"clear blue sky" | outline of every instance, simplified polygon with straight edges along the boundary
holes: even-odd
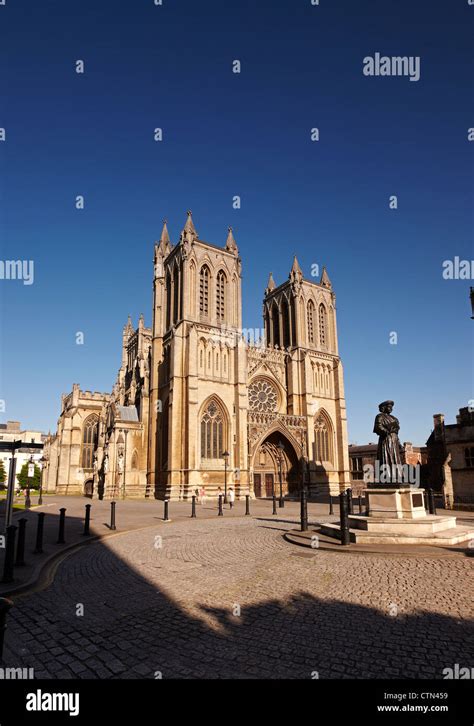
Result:
[[[468,280],[443,280],[442,262],[455,256],[472,260],[472,142],[467,141],[467,129],[474,125],[471,41],[474,10],[466,1],[408,0],[322,1],[319,7],[306,0],[228,2],[164,0],[161,7],[148,0],[142,2],[39,0],[9,1],[0,10],[0,126],[7,129],[7,141],[0,143],[0,235],[3,259],[33,259],[35,264],[34,285],[0,280],[2,373],[0,397],[7,402],[2,420],[17,419],[32,428],[55,429],[62,394],[76,381],[85,389],[111,391],[120,361],[121,331],[129,311],[135,323],[141,311],[150,326],[153,245],[165,216],[175,243],[189,207],[201,238],[222,245],[232,224],[243,261],[244,326],[260,328],[263,292],[271,269],[278,284],[288,276],[294,252],[308,278],[312,264],[326,265],[337,295],[340,352],[344,363],[350,442],[373,441],[372,423],[380,401],[392,397],[401,423],[400,439],[422,444],[430,433],[433,413],[444,412],[449,420],[474,396]],[[375,54],[421,56],[421,79],[363,76],[363,58]],[[85,210],[77,212],[73,203],[78,194],[85,195]],[[153,142],[154,127],[163,127],[164,142]],[[398,195],[399,210],[389,210],[389,195]],[[77,59],[85,60],[85,75],[74,73]],[[320,128],[320,142],[310,142],[310,128]],[[241,195],[242,209],[232,209],[232,196]],[[241,60],[241,74],[232,73],[232,60]],[[76,346],[76,331],[85,333],[85,345]],[[398,332],[398,345],[389,345],[390,331]]]

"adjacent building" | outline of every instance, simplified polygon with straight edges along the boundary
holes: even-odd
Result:
[[[446,504],[453,503],[464,505],[474,505],[474,411],[466,407],[459,409],[455,424],[446,424],[444,414],[435,414],[433,418],[434,428],[427,442],[429,479],[434,489],[445,494]]]
[[[32,460],[41,467],[42,463],[43,452],[42,448],[29,448],[28,443],[43,444],[47,440],[47,436],[39,431],[24,429],[22,431],[20,422],[16,421],[8,421],[5,423],[0,423],[0,460],[2,460],[6,474],[6,478],[4,484],[6,486],[12,453],[7,451],[1,451],[1,442],[8,442],[21,441],[23,445],[15,451],[16,463],[16,479],[24,464]]]

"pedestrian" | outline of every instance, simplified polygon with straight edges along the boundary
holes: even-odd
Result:
[[[233,507],[234,502],[235,498],[235,494],[233,489],[232,486],[229,490],[228,495],[228,499],[230,507],[231,510]]]
[[[204,486],[201,486],[200,491],[199,489],[200,501],[201,505],[205,504],[204,503],[205,495],[205,491]]]
[[[217,501],[219,505],[219,498],[222,494],[223,497],[222,489],[219,485],[217,492]],[[223,498],[222,501],[223,503]]]

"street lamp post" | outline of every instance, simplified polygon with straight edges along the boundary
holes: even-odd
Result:
[[[42,497],[43,477],[44,467],[46,460],[46,459],[43,455],[39,461],[41,465],[40,485],[39,494],[38,505],[41,506],[43,502]]]
[[[28,464],[27,477],[27,490],[25,502],[25,509],[31,509],[30,488],[30,482],[32,477],[34,477],[34,469],[35,469],[33,460],[33,456],[31,454],[30,460]]]
[[[224,451],[222,455],[224,459],[225,469],[225,473],[224,492],[224,503],[227,503],[227,468],[229,453],[226,449],[226,451]]]
[[[279,503],[279,508],[284,508],[284,501],[282,491],[282,467],[283,453],[285,448],[283,442],[280,440],[277,446],[278,452],[279,476],[279,486],[280,490]]]

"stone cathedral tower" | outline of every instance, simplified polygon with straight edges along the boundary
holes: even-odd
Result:
[[[247,427],[246,351],[241,335],[241,259],[230,227],[225,245],[219,247],[199,239],[190,211],[187,220],[177,245],[172,249],[165,223],[155,255],[151,390],[151,411],[156,413],[150,425],[149,459],[149,486],[155,489],[157,497],[188,498],[203,484],[210,493],[222,486],[225,465],[240,487],[248,488],[246,431]],[[223,455],[227,450],[228,456],[225,463]]]

